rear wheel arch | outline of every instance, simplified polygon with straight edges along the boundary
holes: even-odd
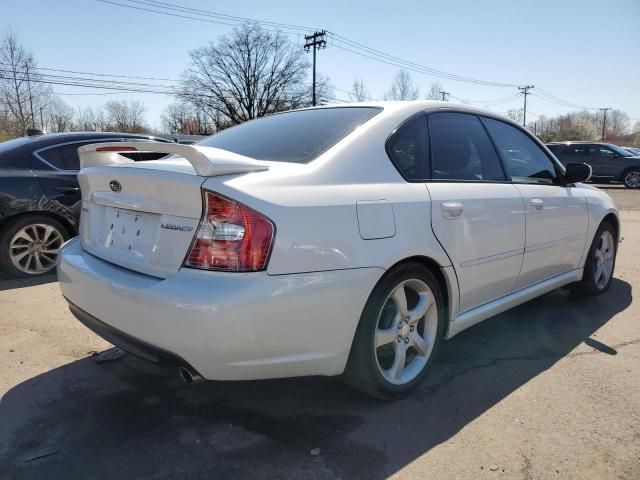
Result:
[[[49,211],[35,210],[28,210],[30,211],[19,212],[3,219],[0,223],[0,232],[4,230],[10,224],[23,218],[30,216],[42,216],[47,217],[60,223],[65,229],[70,238],[78,234],[77,226],[74,226],[68,219],[61,215],[56,214]]]
[[[405,258],[397,262],[387,269],[387,271],[381,277],[376,284],[376,287],[387,274],[402,265],[409,263],[415,263],[423,266],[433,274],[437,281],[444,299],[444,303],[443,307],[446,321],[444,334],[445,338],[448,332],[450,321],[450,307],[449,309],[451,295],[452,293],[445,276],[442,271],[442,267],[437,261],[430,257],[419,255]]]

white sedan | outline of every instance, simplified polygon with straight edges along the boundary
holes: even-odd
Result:
[[[79,238],[67,242],[59,254],[58,273],[62,291],[76,317],[107,340],[146,360],[178,366],[183,379],[240,380],[312,375],[342,375],[349,384],[376,397],[391,398],[406,392],[424,378],[442,342],[478,322],[566,284],[585,294],[602,294],[610,287],[620,235],[619,215],[612,200],[600,190],[580,183],[589,179],[590,167],[581,163],[562,166],[538,139],[514,122],[484,110],[448,103],[420,101],[321,107],[281,113],[235,126],[192,146],[150,142],[94,144],[80,148],[82,207]],[[117,153],[133,149],[175,154],[167,159],[134,163]]]

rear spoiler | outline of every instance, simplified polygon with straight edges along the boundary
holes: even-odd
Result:
[[[89,167],[134,163],[134,161],[119,154],[127,152],[151,152],[173,154],[183,157],[191,164],[199,176],[209,177],[237,173],[244,173],[268,170],[269,166],[254,159],[224,150],[212,147],[150,141],[137,141],[133,142],[114,142],[90,144],[78,148],[81,169]]]

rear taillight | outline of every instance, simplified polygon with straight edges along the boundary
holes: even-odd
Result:
[[[270,220],[240,203],[210,192],[204,192],[204,214],[199,226],[197,234],[185,261],[184,266],[201,269],[243,272],[265,270],[274,234],[274,226]]]

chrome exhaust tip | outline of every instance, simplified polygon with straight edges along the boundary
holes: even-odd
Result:
[[[193,370],[187,367],[180,367],[178,371],[180,377],[184,383],[189,384],[193,384],[198,383],[204,380],[203,377]]]

